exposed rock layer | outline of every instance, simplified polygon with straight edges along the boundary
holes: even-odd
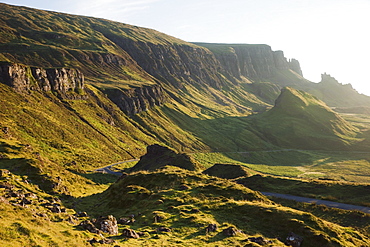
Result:
[[[108,97],[124,112],[129,115],[133,115],[149,109],[156,106],[159,106],[165,103],[168,99],[162,87],[158,85],[152,85],[154,86],[149,86],[134,88],[126,90],[120,89],[116,89],[106,90],[108,93]]]
[[[30,67],[18,64],[0,64],[0,82],[1,82],[12,87],[19,92],[26,92],[32,90],[47,92],[51,91],[59,94],[65,97],[71,97],[71,93],[81,93],[84,88],[84,75],[79,71],[72,68],[51,68],[49,69]]]
[[[270,46],[266,45],[235,44],[221,44],[199,43],[195,43],[195,44],[206,47],[212,51],[222,66],[223,69],[238,79],[242,76],[255,80],[258,80],[270,78],[274,76],[277,70],[288,70],[290,69],[301,75],[303,75],[298,61],[294,59],[288,61],[285,57],[283,51],[273,51]]]

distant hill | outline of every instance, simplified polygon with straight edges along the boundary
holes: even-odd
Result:
[[[352,143],[356,142],[356,136],[358,129],[352,126],[347,122],[337,113],[330,109],[324,102],[309,94],[303,91],[296,90],[292,88],[284,88],[277,99],[274,107],[270,110],[262,114],[256,116],[253,120],[255,125],[267,139],[272,140],[276,145],[293,148],[312,149],[344,149]]]

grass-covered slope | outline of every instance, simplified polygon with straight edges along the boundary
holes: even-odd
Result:
[[[62,100],[55,96],[52,92],[44,93],[33,91],[28,94],[17,93],[10,87],[0,83],[0,95],[1,99],[0,116],[0,148],[1,156],[0,163],[2,167],[18,174],[32,176],[32,180],[43,187],[43,175],[56,183],[60,176],[62,188],[68,188],[68,192],[59,189],[61,193],[80,193],[85,189],[81,189],[88,181],[80,176],[87,170],[107,165],[122,160],[132,159],[143,154],[147,145],[157,141],[140,130],[118,108],[94,87],[88,86],[88,97],[83,100]],[[53,189],[47,186],[46,190]]]
[[[107,29],[111,22],[98,19],[39,10],[23,7],[17,7],[8,5],[1,3],[1,16],[0,20],[2,28],[0,32],[0,51],[1,55],[0,60],[39,67],[73,67],[82,71],[87,77],[92,78],[97,82],[102,81],[108,84],[119,81],[126,81],[126,84],[140,85],[154,83],[149,75],[143,71],[129,55],[108,39],[98,29]],[[130,27],[122,24],[120,28]]]
[[[276,101],[275,106],[269,111],[257,116],[253,120],[255,125],[265,137],[280,146],[293,148],[312,149],[343,149],[356,141],[355,137],[358,130],[329,108],[326,104],[310,94],[291,88],[284,88]]]
[[[141,234],[138,239],[129,239],[124,242],[119,242],[124,246],[158,245],[177,246],[246,246],[257,246],[250,239],[260,237],[266,241],[266,246],[284,246],[284,242],[289,233],[293,232],[303,237],[304,246],[357,246],[366,245],[368,238],[358,232],[318,218],[311,214],[281,206],[272,202],[257,192],[230,181],[173,167],[166,167],[162,169],[150,172],[136,172],[121,178],[104,193],[87,198],[83,203],[92,203],[96,202],[95,207],[89,209],[96,217],[103,212],[113,215],[118,218],[122,217],[129,218],[133,216],[135,223],[120,226],[120,229],[129,228]],[[210,224],[214,224],[218,227],[215,232],[205,230]],[[236,235],[228,236],[225,230],[232,227]],[[122,241],[123,237],[116,237],[116,241]]]

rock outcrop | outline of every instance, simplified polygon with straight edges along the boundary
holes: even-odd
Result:
[[[134,115],[141,112],[149,109],[156,106],[160,106],[168,101],[168,97],[162,87],[158,85],[154,85],[152,86],[147,86],[134,88],[126,90],[122,89],[114,89],[106,90],[108,96],[122,111],[128,115]]]
[[[46,92],[53,91],[64,97],[68,98],[73,97],[71,93],[82,94],[84,87],[84,76],[79,70],[71,68],[52,68],[48,69],[31,67],[18,64],[3,63],[5,64],[0,64],[0,82],[12,87],[19,92],[26,92],[32,90]]]
[[[192,170],[197,170],[200,168],[196,161],[192,159],[193,158],[186,154],[179,154],[173,150],[169,148],[156,144],[147,147],[147,153],[141,157],[139,162],[133,167],[132,166],[132,171],[147,170],[155,170],[163,167],[167,165],[175,166],[179,167],[183,169]]]
[[[128,53],[137,63],[142,68],[151,75],[164,82],[172,85],[176,87],[182,87],[182,83],[196,83],[205,84],[219,89],[225,83],[225,79],[219,74],[221,68],[220,64],[212,53],[206,49],[188,44],[188,45],[164,42],[164,44],[138,40],[115,35],[111,33],[107,33],[101,30],[105,36],[115,43]]]
[[[205,174],[222,178],[230,179],[234,179],[240,177],[249,176],[250,174],[249,169],[241,165],[231,164],[216,164],[204,171],[202,172]]]
[[[303,75],[300,65],[299,61],[295,59],[290,59],[288,63],[289,64],[289,68],[293,71],[302,76],[303,76]]]
[[[288,70],[290,69],[301,75],[302,74],[298,60],[292,59],[288,61],[285,57],[283,51],[273,51],[270,46],[266,45],[236,44],[222,44],[200,43],[194,43],[207,48],[212,51],[224,70],[228,73],[237,78],[243,76],[253,80],[261,80],[270,78],[275,76],[277,70]]]

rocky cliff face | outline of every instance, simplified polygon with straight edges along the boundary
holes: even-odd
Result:
[[[289,64],[289,68],[300,75],[303,76],[303,75],[300,65],[299,61],[295,59],[290,59],[288,63]]]
[[[122,111],[128,115],[134,115],[143,111],[145,111],[153,107],[162,105],[169,100],[165,93],[162,87],[158,85],[152,85],[154,86],[149,86],[134,88],[126,90],[120,89],[114,89],[106,90],[108,96]]]
[[[219,73],[222,67],[213,54],[207,50],[196,46],[172,43],[168,43],[164,44],[130,39],[122,36],[116,36],[112,34],[105,33],[104,35],[119,46],[129,54],[137,63],[141,67],[147,72],[161,81],[181,88],[183,83],[195,83],[206,84],[219,89],[225,81]]]
[[[18,64],[0,64],[0,82],[1,82],[12,87],[19,92],[26,92],[32,90],[47,92],[52,91],[58,93],[60,96],[68,98],[72,97],[71,93],[81,93],[84,88],[84,76],[80,71],[70,68],[51,68],[49,69],[30,67]]]
[[[255,80],[261,80],[270,78],[274,76],[277,70],[286,70],[291,69],[300,74],[302,74],[298,60],[293,59],[289,61],[285,58],[283,51],[272,51],[271,47],[267,45],[232,44],[218,44],[196,43],[195,44],[206,47],[211,50],[219,61],[223,69],[238,79],[242,76]]]

